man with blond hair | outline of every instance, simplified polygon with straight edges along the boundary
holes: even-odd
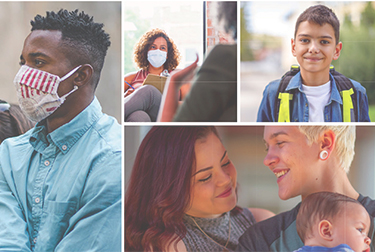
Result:
[[[267,149],[267,154],[263,162],[276,176],[279,189],[278,193],[281,200],[286,200],[300,195],[302,201],[310,194],[323,191],[339,193],[356,200],[366,208],[370,215],[373,227],[375,212],[375,201],[358,193],[351,184],[347,175],[349,168],[354,156],[355,126],[336,126],[266,126],[264,132],[264,139]],[[296,218],[301,202],[295,207],[289,211],[280,214],[250,227],[239,240],[238,251],[292,251],[296,250],[304,245],[297,233],[296,226]],[[368,236],[374,241],[374,232],[372,227]]]

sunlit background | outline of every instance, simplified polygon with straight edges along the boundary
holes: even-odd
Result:
[[[227,126],[225,127],[217,127],[225,148],[227,149],[229,157],[237,169],[238,174],[239,192],[239,198],[238,205],[245,207],[256,207],[269,209],[275,213],[279,213],[291,209],[300,201],[300,196],[286,201],[278,199],[278,188],[275,175],[263,164],[263,160],[266,154],[263,139],[263,126]],[[356,190],[363,195],[375,198],[375,131],[375,127],[371,126],[357,126],[357,135],[355,149],[355,156],[349,174],[349,179]],[[143,138],[150,128],[149,126],[125,126],[125,186],[127,183],[138,148]]]
[[[290,69],[290,65],[298,63],[291,53],[291,40],[294,36],[295,23],[299,15],[308,7],[318,4],[323,4],[332,9],[340,21],[340,40],[343,44],[340,58],[332,63],[338,71],[346,76],[359,82],[366,88],[369,100],[371,121],[375,121],[375,58],[373,53],[375,49],[375,2],[327,1],[241,1],[241,8],[241,91],[241,122],[255,122],[257,113],[261,101],[264,88],[272,80],[280,79],[283,74]]]
[[[154,28],[159,28],[164,30],[175,43],[182,56],[181,61],[178,68],[183,68],[194,61],[197,52],[202,61],[204,42],[204,3],[200,1],[129,1],[125,3],[124,15],[125,17],[124,29],[125,45],[124,50],[125,74],[139,70],[134,62],[133,50],[135,45],[144,33]]]

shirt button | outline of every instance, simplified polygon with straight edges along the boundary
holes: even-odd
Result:
[[[34,238],[33,241],[35,244],[37,242],[37,238]]]
[[[64,151],[67,150],[67,146],[65,145],[63,145],[62,148]]]
[[[35,197],[35,202],[38,204],[40,202],[40,198],[38,196],[36,199]]]
[[[44,162],[45,166],[49,166],[50,162],[47,160]]]

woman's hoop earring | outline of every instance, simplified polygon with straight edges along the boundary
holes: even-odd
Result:
[[[321,160],[325,161],[328,157],[328,151],[324,150],[320,152],[319,156]]]

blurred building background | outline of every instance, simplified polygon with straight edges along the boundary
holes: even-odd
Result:
[[[283,74],[290,69],[290,65],[298,63],[291,53],[291,40],[294,36],[295,23],[299,15],[307,8],[317,4],[322,4],[332,9],[340,21],[340,40],[343,44],[340,58],[332,63],[338,71],[362,84],[367,90],[370,108],[370,118],[375,121],[375,59],[371,53],[375,50],[375,2],[327,1],[279,1],[275,2],[261,1],[241,1],[241,91],[241,122],[255,122],[257,113],[261,101],[264,88],[272,80],[280,79]]]
[[[238,186],[239,200],[238,205],[245,207],[254,207],[265,208],[277,213],[283,212],[292,208],[300,201],[300,196],[286,201],[278,199],[278,188],[275,175],[263,164],[263,160],[266,154],[263,139],[263,126],[221,126],[217,128],[230,158],[237,168],[239,188]],[[355,148],[355,156],[349,174],[349,179],[357,191],[363,195],[375,198],[375,126],[357,126],[357,134]],[[125,126],[125,189],[138,148],[143,138],[150,128],[150,126]]]
[[[124,66],[125,74],[139,70],[137,66],[134,62],[134,47],[144,33],[154,28],[159,28],[164,30],[175,43],[181,55],[181,60],[178,68],[183,68],[195,61],[197,53],[199,56],[198,66],[203,62],[205,56],[216,44],[220,43],[219,32],[217,28],[216,17],[216,6],[213,1],[188,1],[181,0],[177,1],[126,1],[124,13],[125,18],[124,27],[125,46],[124,47]]]
[[[18,104],[16,92],[15,88],[13,84],[13,80],[20,67],[19,63],[24,41],[31,30],[30,22],[38,14],[45,16],[47,11],[58,11],[62,8],[71,11],[78,9],[94,17],[94,22],[103,23],[105,31],[110,34],[111,45],[108,50],[101,76],[100,82],[97,89],[96,94],[103,108],[104,112],[115,117],[121,123],[121,84],[122,86],[121,76],[121,2],[87,2],[59,2],[55,1],[27,2],[5,1],[0,3],[0,21],[3,25],[0,28],[0,42],[1,46],[0,50],[0,54],[3,60],[0,70],[0,78],[2,83],[0,85],[0,98],[9,102]]]

